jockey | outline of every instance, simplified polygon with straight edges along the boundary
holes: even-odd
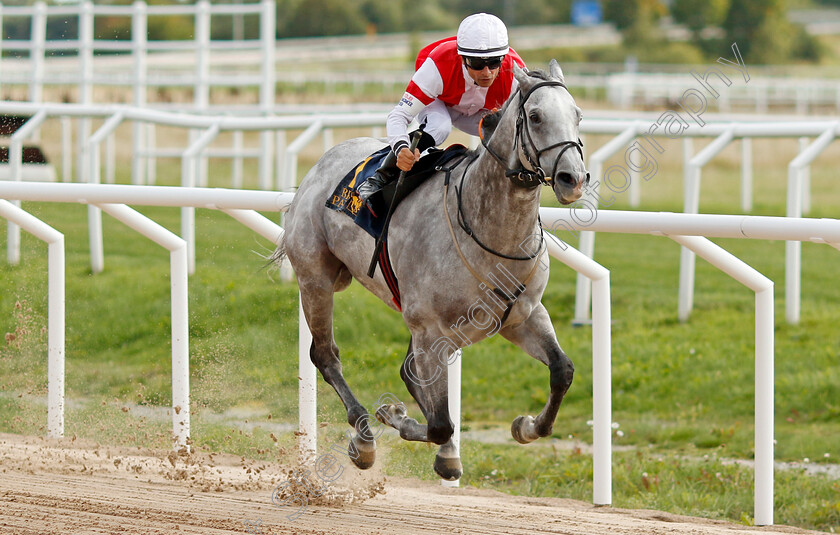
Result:
[[[396,178],[399,170],[408,171],[419,158],[422,151],[443,142],[448,136],[453,125],[470,135],[478,135],[479,122],[488,111],[502,106],[517,89],[518,84],[513,75],[513,63],[525,68],[523,60],[508,44],[507,28],[500,19],[490,14],[478,13],[469,16],[462,21],[456,35],[431,44],[420,51],[415,64],[416,70],[403,96],[387,117],[387,137],[392,150],[374,175],[358,188],[358,194],[365,203],[371,195]],[[425,125],[423,138],[413,154],[409,147],[408,126],[415,117]]]

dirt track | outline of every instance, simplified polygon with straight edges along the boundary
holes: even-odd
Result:
[[[60,442],[0,434],[0,534],[211,534],[250,533],[275,534],[381,534],[414,535],[418,533],[497,534],[555,533],[589,535],[612,534],[700,534],[709,535],[818,533],[787,527],[755,528],[646,510],[622,510],[562,499],[514,497],[493,491],[468,488],[446,489],[432,483],[384,478],[374,471],[368,473],[348,472],[339,482],[348,488],[335,488],[316,499],[323,504],[311,505],[293,522],[286,518],[295,508],[280,509],[271,503],[271,493],[278,482],[287,481],[288,467],[229,456],[163,454],[64,441]]]

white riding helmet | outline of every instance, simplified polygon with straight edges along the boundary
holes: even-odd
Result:
[[[461,23],[458,29],[456,39],[458,53],[463,56],[486,57],[504,56],[509,52],[507,28],[497,16],[485,13],[478,13],[466,17]]]

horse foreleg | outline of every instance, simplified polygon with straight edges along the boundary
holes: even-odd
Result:
[[[550,374],[550,392],[544,408],[536,417],[528,416],[519,416],[512,422],[511,433],[514,439],[523,444],[529,443],[541,437],[549,436],[552,432],[555,419],[562,401],[572,382],[574,371],[573,364],[560,347],[547,312],[543,306],[539,305],[527,320],[518,325],[501,329],[500,334],[535,358],[548,366]]]

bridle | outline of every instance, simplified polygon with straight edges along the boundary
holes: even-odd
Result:
[[[543,185],[552,187],[560,160],[566,151],[573,147],[578,151],[583,161],[583,144],[580,138],[576,141],[568,140],[561,141],[540,149],[537,148],[531,136],[525,105],[530,96],[539,88],[550,86],[558,86],[568,90],[567,86],[562,82],[555,80],[539,82],[529,89],[520,99],[514,139],[514,151],[521,143],[522,153],[527,161],[527,165],[519,158],[520,168],[516,169],[506,168],[505,175],[515,186],[528,189]],[[562,147],[554,162],[551,174],[547,175],[540,162],[540,157],[543,153],[558,147]],[[507,165],[506,161],[494,150],[490,146],[490,141],[482,137],[481,142],[485,149],[503,166]],[[589,180],[589,172],[585,178]],[[530,145],[530,154],[528,149]]]
[[[536,84],[521,98],[516,125],[514,150],[520,142],[530,170],[526,168],[520,158],[520,169],[506,169],[505,175],[515,186],[523,188],[532,188],[542,185],[552,186],[557,167],[564,153],[571,147],[575,147],[583,160],[582,141],[565,140],[541,149],[537,148],[530,134],[527,117],[524,108],[525,104],[536,89],[548,86],[559,86],[568,89],[561,81],[545,81]],[[514,291],[510,293],[486,280],[470,265],[462,251],[455,234],[448,208],[448,192],[451,172],[467,158],[462,158],[448,167],[436,167],[437,171],[445,172],[443,206],[446,219],[456,252],[472,275],[481,283],[481,288],[487,288],[503,301],[506,308],[500,323],[503,325],[510,313],[516,300],[536,273],[540,261],[535,261],[528,275]],[[468,169],[477,159],[478,155],[474,153],[464,167],[460,181],[460,187],[456,187],[459,226],[472,240],[484,250],[498,257],[511,260],[524,261],[533,260],[544,251],[545,243],[544,233],[540,223],[540,245],[535,252],[522,256],[508,255],[492,249],[480,241],[466,219],[462,204],[462,192]],[[551,175],[547,176],[540,163],[540,157],[543,153],[557,147],[563,147],[555,160]],[[505,167],[506,163],[489,145],[489,141],[482,136],[481,141],[486,150]],[[534,157],[526,150],[529,144]]]

